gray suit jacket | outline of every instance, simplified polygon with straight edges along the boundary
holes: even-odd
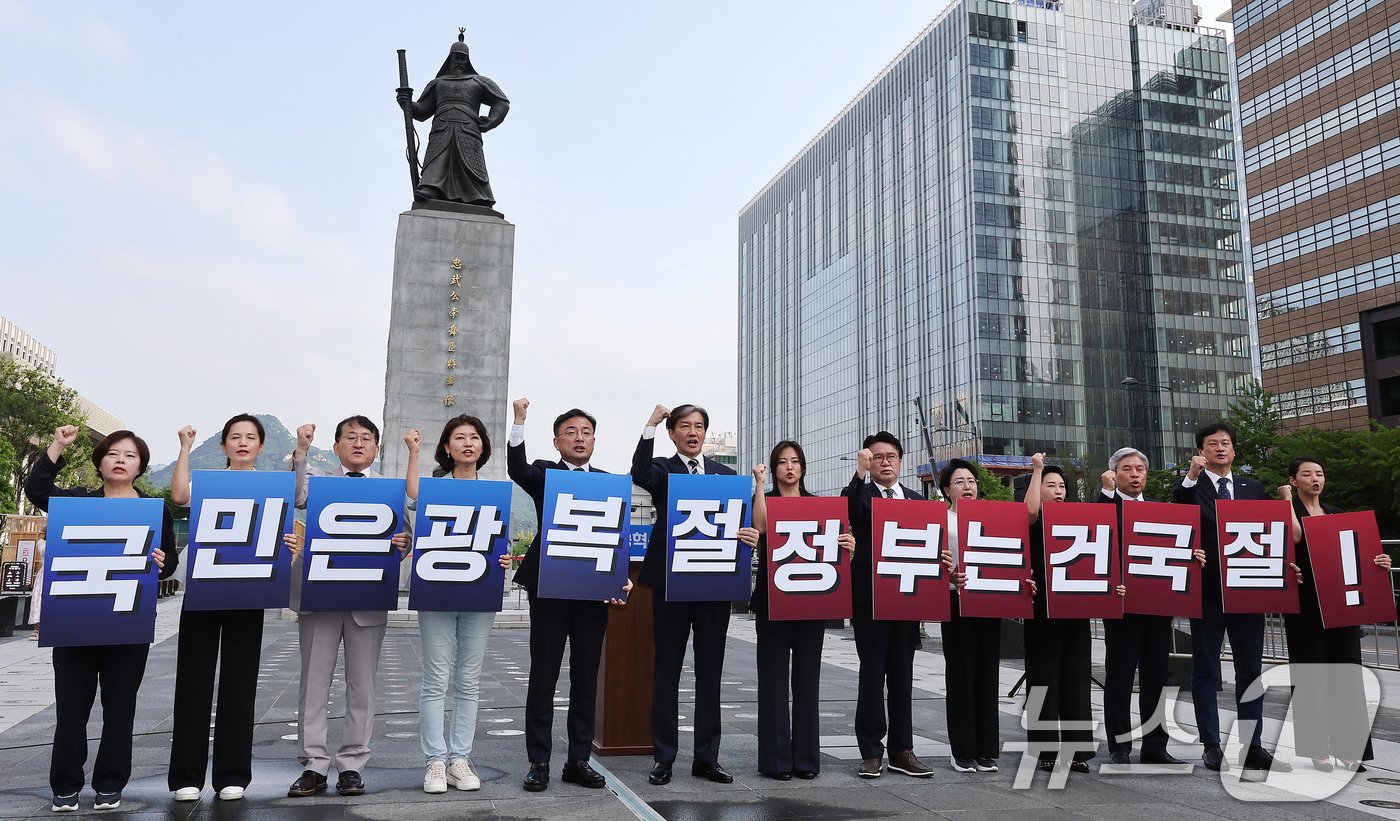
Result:
[[[309,488],[309,476],[338,475],[319,470],[310,470],[306,461],[293,461],[293,468],[296,475],[296,488],[295,507],[302,510],[306,507]],[[290,596],[289,607],[301,616],[311,612],[301,609],[302,557],[304,551],[299,551],[292,564]],[[350,611],[356,624],[363,627],[381,626],[387,624],[387,611],[357,611]],[[383,478],[377,471],[370,469],[364,471],[366,478]]]

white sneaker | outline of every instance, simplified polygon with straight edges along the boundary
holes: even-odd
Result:
[[[428,764],[426,770],[423,782],[423,792],[430,794],[441,794],[446,793],[448,788],[446,767],[442,761],[433,761]]]
[[[472,770],[466,759],[457,759],[452,761],[446,772],[448,782],[453,786],[462,791],[474,791],[479,789],[481,785],[480,779]]]
[[[220,800],[230,801],[244,798],[245,788],[237,786],[229,786],[220,790],[218,796]]]
[[[199,800],[202,790],[198,787],[184,787],[177,789],[174,793],[174,800],[184,802]]]

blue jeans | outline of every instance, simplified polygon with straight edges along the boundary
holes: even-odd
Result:
[[[467,758],[472,750],[477,719],[480,677],[495,614],[490,612],[445,612],[419,611],[418,618],[423,650],[422,677],[420,696],[420,735],[422,749],[428,763]],[[446,697],[450,672],[453,694],[453,705],[450,735],[444,738]]]
[[[1190,620],[1192,637],[1193,662],[1191,680],[1192,696],[1201,743],[1207,745],[1220,745],[1220,728],[1216,688],[1220,679],[1221,653],[1224,636],[1228,633],[1233,656],[1237,721],[1254,721],[1252,737],[1247,741],[1241,739],[1242,746],[1259,745],[1262,731],[1263,697],[1244,702],[1239,698],[1261,674],[1265,616],[1261,614],[1223,614],[1218,593],[1204,591],[1202,618]]]

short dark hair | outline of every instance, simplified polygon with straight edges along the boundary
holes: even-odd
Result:
[[[553,433],[557,437],[563,424],[570,419],[575,418],[584,418],[591,424],[596,432],[597,425],[595,417],[587,412],[579,408],[571,408],[558,416],[554,421],[553,426]]]
[[[258,418],[251,414],[244,413],[233,416],[224,424],[220,437],[220,446],[224,445],[233,425],[242,422],[251,423],[256,429],[260,443],[266,443],[266,435],[264,426]],[[226,467],[231,466],[231,460],[226,458]]]
[[[1042,469],[1042,482],[1046,475],[1059,475],[1064,482],[1068,483],[1067,477],[1062,467],[1058,465],[1053,465],[1047,464]]]
[[[343,420],[337,425],[335,433],[334,441],[338,442],[342,436],[343,430],[348,424],[355,423],[368,430],[374,435],[376,444],[378,444],[380,439],[380,433],[379,429],[374,422],[364,415],[353,415]]]
[[[1195,434],[1195,443],[1197,451],[1203,449],[1205,439],[1209,436],[1218,433],[1223,432],[1229,435],[1232,446],[1238,445],[1238,441],[1235,429],[1230,424],[1221,421],[1202,426]]]
[[[113,432],[102,439],[93,449],[91,456],[92,463],[100,474],[101,461],[119,442],[129,439],[133,441],[139,456],[139,470],[135,478],[138,478],[146,472],[150,459],[150,452],[149,447],[145,441],[130,430],[119,430]]]
[[[782,451],[793,448],[801,468],[798,485],[800,496],[813,496],[805,487],[805,478],[807,471],[807,463],[804,450],[795,440],[783,440],[776,444],[770,454],[769,462],[770,474],[774,473],[773,469]],[[776,475],[772,475],[773,489],[777,489]]]
[[[487,464],[491,453],[491,445],[486,426],[482,420],[472,415],[462,414],[448,420],[441,433],[434,455],[435,460],[446,476],[450,475],[456,465],[447,449],[453,432],[458,428],[465,425],[473,427],[481,439],[482,445],[481,455],[475,464],[478,471]]]
[[[670,431],[674,430],[676,422],[680,419],[693,413],[700,413],[702,417],[704,426],[708,432],[710,425],[710,418],[708,413],[704,408],[694,404],[685,403],[678,406],[671,411],[666,420],[666,429]]]
[[[1288,466],[1288,476],[1291,478],[1296,478],[1298,472],[1304,463],[1314,463],[1325,470],[1325,465],[1321,459],[1311,456],[1297,456],[1291,460]]]
[[[883,443],[891,445],[896,449],[898,455],[902,458],[903,453],[902,446],[898,438],[888,431],[882,430],[874,434],[868,435],[863,441],[862,448],[867,449],[876,443]]]
[[[939,474],[939,488],[942,495],[947,496],[947,489],[950,487],[953,475],[958,469],[963,469],[972,473],[974,477],[978,477],[978,471],[975,465],[968,461],[958,458],[952,458]]]

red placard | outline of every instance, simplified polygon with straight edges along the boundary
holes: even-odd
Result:
[[[1090,618],[1119,619],[1123,613],[1123,600],[1115,591],[1121,579],[1120,554],[1117,537],[1117,508],[1104,504],[1049,502],[1042,505],[1041,520],[1045,545],[1033,545],[1031,549],[1043,549],[1045,574],[1044,582],[1048,617],[1053,618]]]
[[[886,499],[872,500],[872,560],[873,616],[874,620],[933,621],[948,621],[951,615],[948,573],[940,558],[946,548],[947,506],[940,502]]]
[[[769,618],[773,620],[817,620],[850,618],[852,613],[850,553],[838,546],[838,537],[848,529],[848,503],[843,497],[771,497],[766,500],[767,520],[768,578],[763,582],[769,585]]]
[[[1024,503],[982,500],[963,500],[958,507],[959,568],[967,574],[967,583],[960,592],[960,615],[968,617],[1011,618],[1032,618],[1034,614],[1033,600],[1028,580],[1032,574],[1029,565],[1029,529],[1027,509]]]
[[[1296,573],[1288,566],[1294,562],[1294,547],[1291,535],[1291,502],[1279,500],[1219,500],[1216,505],[1217,531],[1219,551],[1216,558],[1220,574],[1223,612],[1243,614],[1272,613],[1297,613],[1299,609]]]
[[[1334,628],[1393,621],[1397,616],[1389,570],[1374,564],[1374,558],[1383,551],[1374,511],[1357,512],[1307,517],[1302,521],[1312,567],[1313,581],[1324,627]]]
[[[1197,505],[1125,501],[1122,505],[1123,582],[1126,589],[1123,609],[1125,613],[1199,618],[1202,613],[1201,590],[1201,568],[1193,556],[1199,538],[1200,510]]]

